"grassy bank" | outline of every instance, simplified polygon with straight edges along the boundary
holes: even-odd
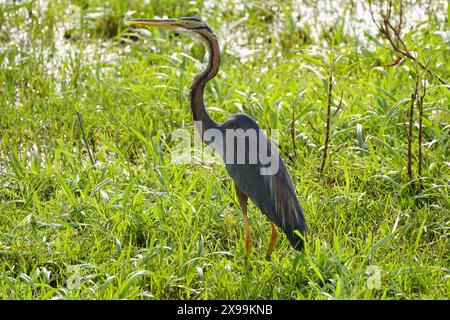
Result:
[[[356,1],[342,1],[342,14],[321,21],[323,9],[312,1],[233,3],[163,1],[119,1],[110,4],[100,1],[35,1],[0,4],[0,297],[14,299],[109,299],[113,298],[200,299],[414,299],[446,298],[450,297],[449,249],[449,156],[450,90],[411,60],[393,51],[389,42],[382,38],[370,18],[358,25],[358,8],[369,9]],[[192,77],[203,67],[206,59],[204,47],[188,37],[157,30],[133,30],[124,24],[125,18],[159,16],[179,17],[193,15],[203,17],[217,34],[222,51],[220,74],[208,85],[204,98],[212,118],[221,122],[231,113],[244,112],[253,117],[263,129],[279,129],[279,144],[311,230],[304,253],[295,252],[283,236],[277,245],[270,263],[264,259],[269,237],[269,223],[253,204],[249,207],[254,247],[251,270],[244,265],[242,216],[230,180],[223,164],[173,164],[171,154],[179,141],[171,134],[179,128],[194,133],[187,95]],[[407,18],[401,33],[406,46],[431,70],[450,81],[450,27],[446,1],[432,9],[428,0],[416,7],[424,16]],[[422,173],[419,177],[419,111],[415,103],[411,150],[412,177],[408,175],[408,138],[409,112],[417,78],[419,95],[427,86],[423,102]],[[323,156],[329,72],[334,78],[329,154],[322,175],[318,172]]]

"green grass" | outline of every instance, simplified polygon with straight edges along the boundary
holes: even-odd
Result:
[[[341,17],[331,28],[316,23],[296,27],[296,7],[290,1],[240,4],[232,2],[207,6],[203,2],[157,1],[146,4],[142,1],[62,1],[0,4],[0,296],[4,299],[268,299],[449,299],[450,293],[449,228],[450,91],[431,78],[424,104],[424,139],[423,192],[417,194],[417,140],[413,146],[415,178],[410,182],[406,172],[407,139],[404,125],[416,74],[415,65],[407,61],[395,67],[386,67],[396,58],[386,41],[367,32],[364,45],[354,34],[345,33]],[[271,263],[264,260],[269,236],[269,223],[253,204],[249,207],[254,247],[250,269],[245,265],[242,218],[229,177],[223,165],[171,164],[171,152],[178,142],[171,134],[182,127],[194,134],[187,96],[191,80],[205,58],[205,49],[190,38],[155,29],[147,31],[130,29],[123,23],[126,12],[138,17],[200,15],[216,30],[223,51],[220,72],[204,93],[212,118],[221,122],[230,114],[243,111],[256,119],[262,128],[280,129],[280,146],[310,227],[305,252],[295,252],[283,236],[276,246]],[[431,12],[418,28],[404,29],[406,43],[443,78],[450,80],[449,23]],[[327,58],[341,56],[335,66],[335,102],[343,91],[343,104],[333,121],[330,155],[324,174],[318,174],[323,148],[326,101]],[[380,288],[367,287],[371,265],[382,271]],[[296,150],[291,139],[292,111],[295,117]],[[85,142],[76,112],[80,113],[86,137]],[[85,143],[89,145],[95,161],[92,165]],[[345,1],[350,12],[357,1]],[[253,51],[244,56],[243,46]],[[439,8],[446,17],[446,4]]]

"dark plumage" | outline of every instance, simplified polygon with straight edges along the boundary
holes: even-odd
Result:
[[[249,129],[256,130],[261,134],[261,138],[258,138],[258,153],[262,143],[266,144],[268,149],[273,157],[277,157],[279,165],[277,173],[273,175],[260,175],[261,167],[265,167],[259,161],[255,164],[248,164],[249,156],[245,154],[246,164],[226,164],[227,171],[233,179],[238,188],[249,197],[267,218],[282,229],[295,249],[300,250],[304,247],[301,238],[294,232],[297,230],[303,234],[307,231],[307,227],[302,208],[300,206],[283,160],[279,155],[275,147],[270,142],[266,135],[260,130],[256,122],[246,115],[242,114],[232,115],[221,127],[221,130],[226,127],[232,127],[236,129],[243,129],[244,134]],[[248,152],[250,148],[248,145],[244,150]],[[234,154],[237,154],[236,148]]]

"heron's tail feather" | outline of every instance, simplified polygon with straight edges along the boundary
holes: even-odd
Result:
[[[291,182],[285,170],[279,172],[279,174],[273,176],[272,184],[273,196],[275,201],[276,215],[276,222],[283,230],[293,247],[297,250],[302,250],[304,245],[301,237],[295,232],[297,231],[303,236],[308,230],[303,211],[296,196]]]
[[[306,222],[304,216],[303,211],[296,198],[290,201],[294,202],[289,209],[290,209],[289,216],[292,217],[291,221],[283,226],[282,227],[288,239],[294,248],[299,251],[304,248],[304,242],[302,238],[299,234],[304,236],[308,230]]]

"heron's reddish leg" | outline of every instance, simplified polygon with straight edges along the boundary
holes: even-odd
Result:
[[[246,252],[246,258],[247,260],[250,256],[252,247],[252,243],[250,233],[250,225],[247,213],[247,202],[248,198],[246,194],[245,194],[240,190],[236,184],[235,183],[235,188],[236,192],[241,208],[243,214],[244,232],[244,240]]]
[[[267,253],[266,258],[267,262],[271,260],[271,255],[274,247],[279,237],[279,235],[276,226],[273,222],[269,222],[271,223],[271,235],[270,239]]]

